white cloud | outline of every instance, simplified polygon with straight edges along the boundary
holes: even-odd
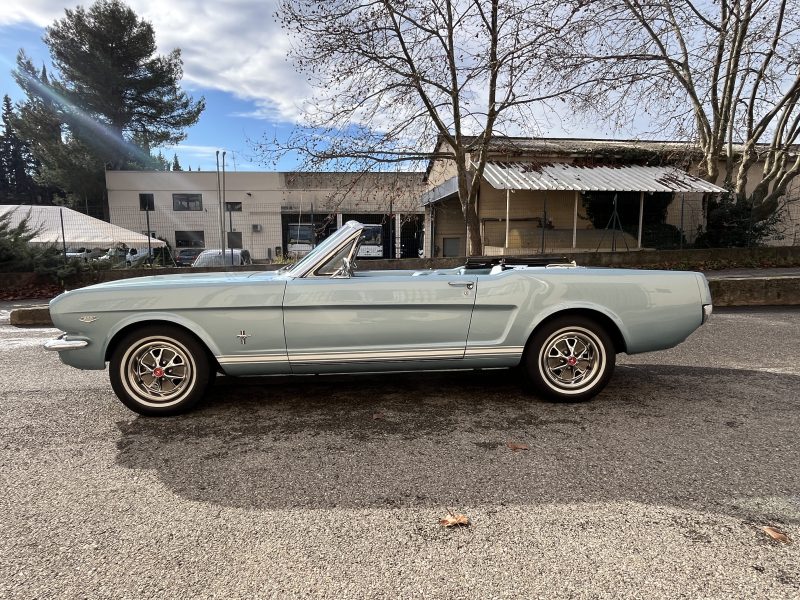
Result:
[[[64,14],[64,8],[63,1],[41,0],[11,0],[0,4],[0,27],[9,25],[32,24],[43,28]]]
[[[242,99],[254,102],[256,109],[246,116],[278,121],[294,121],[299,114],[298,105],[310,92],[305,80],[285,57],[290,41],[274,19],[276,0],[180,0],[169,4],[150,0],[128,0],[128,4],[142,18],[153,23],[159,50],[162,54],[180,47],[184,64],[184,81],[190,85],[229,92]],[[65,7],[91,4],[91,0],[65,4],[64,0],[8,0],[0,5],[0,26],[26,24],[44,27],[63,16]]]

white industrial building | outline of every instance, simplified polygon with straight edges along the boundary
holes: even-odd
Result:
[[[122,227],[164,239],[173,247],[221,248],[224,238],[225,246],[247,248],[255,260],[269,260],[286,253],[290,237],[299,224],[308,224],[316,243],[347,220],[353,218],[382,226],[383,257],[417,256],[415,241],[422,226],[422,173],[375,173],[366,175],[346,173],[228,172],[223,175],[215,172],[107,171],[106,178],[111,222]]]

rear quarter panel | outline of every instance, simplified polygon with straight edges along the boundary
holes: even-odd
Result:
[[[509,270],[499,274],[478,277],[477,295],[468,345],[493,345],[524,346],[534,329],[547,318],[569,309],[586,309],[602,313],[615,323],[625,340],[627,352],[631,354],[669,348],[681,342],[702,323],[702,309],[697,274],[685,272],[577,268],[573,269],[546,269],[526,271]]]

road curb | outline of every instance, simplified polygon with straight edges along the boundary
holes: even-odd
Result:
[[[714,306],[721,307],[754,306],[791,306],[800,305],[800,277],[715,277],[709,274],[708,279]],[[47,305],[12,310],[10,314],[10,324],[19,327],[52,327],[53,325]]]
[[[708,276],[713,305],[721,307],[730,306],[777,306],[800,305],[800,277],[732,277],[716,278]]]
[[[50,316],[49,309],[47,305],[15,309],[10,312],[10,324],[19,327],[54,327]]]

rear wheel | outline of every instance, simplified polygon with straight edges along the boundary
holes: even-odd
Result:
[[[529,342],[522,365],[529,382],[536,392],[552,400],[572,402],[585,401],[597,395],[609,381],[615,365],[615,350],[610,337],[604,329],[591,319],[579,316],[566,316],[554,319],[539,328]]]
[[[126,406],[139,414],[151,416],[164,416],[177,414],[189,410],[197,404],[205,393],[211,380],[211,368],[205,349],[194,337],[177,328],[149,326],[128,334],[117,346],[110,360],[110,381],[115,393]]]

